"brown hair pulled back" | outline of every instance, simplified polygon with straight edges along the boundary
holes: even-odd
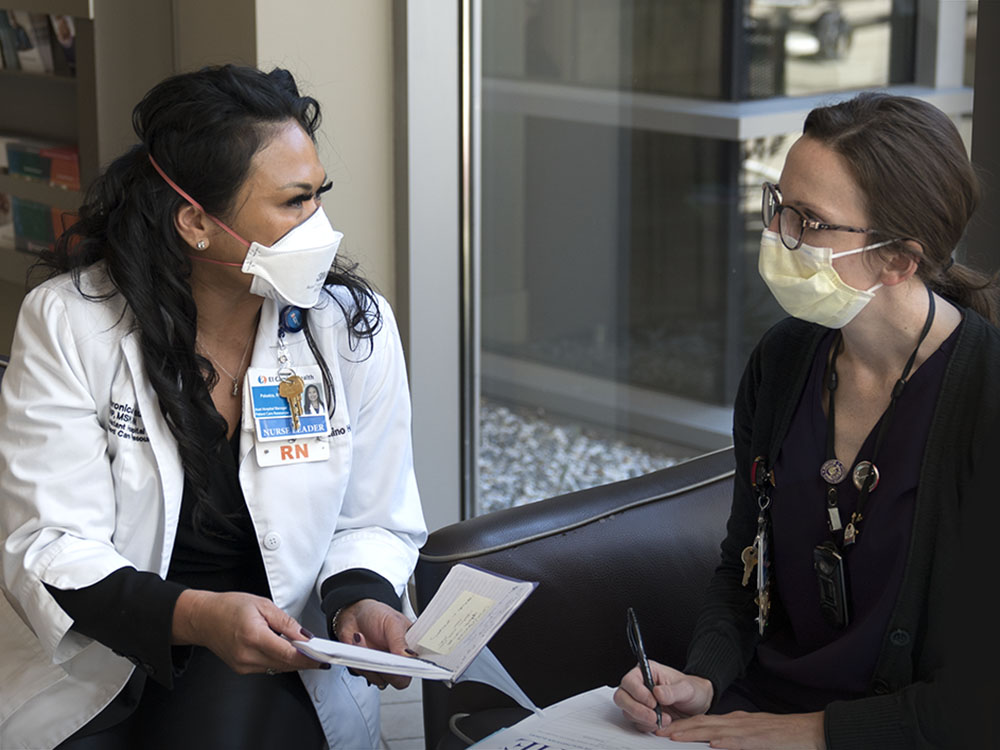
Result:
[[[924,248],[916,274],[937,293],[975,311],[995,324],[1000,323],[1000,307],[995,276],[991,278],[971,268],[952,261],[952,256],[976,207],[979,196],[979,182],[956,127],[940,109],[918,99],[868,91],[841,103],[812,110],[806,120],[802,133],[823,143],[843,157],[864,195],[870,224],[888,237],[914,240]],[[910,252],[900,243],[890,248]]]

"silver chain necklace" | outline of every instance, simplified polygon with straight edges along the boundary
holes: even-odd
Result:
[[[220,363],[216,359],[202,342],[198,342],[198,346],[215,366],[222,370],[232,381],[232,390],[231,394],[234,398],[238,396],[240,387],[239,375],[242,371],[249,351],[250,344],[254,337],[254,332],[248,338],[235,376],[231,373]]]

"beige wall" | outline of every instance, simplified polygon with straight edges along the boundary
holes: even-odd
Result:
[[[235,63],[254,64],[256,59],[256,22],[254,10],[254,0],[214,0],[210,3],[203,0],[173,0],[174,20],[174,62],[177,71],[186,71],[210,64]]]
[[[229,0],[207,3],[202,0],[175,0],[175,57],[178,71],[230,61],[255,64],[265,70],[278,66],[291,70],[302,92],[318,98],[324,116],[318,139],[321,159],[335,185],[324,202],[334,226],[345,234],[340,253],[360,264],[360,270],[391,302],[395,303],[393,141],[393,52],[391,0],[302,0],[293,4],[279,0]]]
[[[319,139],[320,157],[335,185],[324,204],[334,226],[345,234],[340,253],[360,263],[362,272],[393,304],[395,297],[394,248],[393,99],[392,0],[323,0],[319,2],[286,3],[275,0],[256,0],[256,42],[258,66],[264,69],[279,65],[292,71],[302,91],[319,99],[324,117]]]

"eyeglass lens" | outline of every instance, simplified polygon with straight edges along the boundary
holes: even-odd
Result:
[[[764,183],[762,199],[762,218],[765,228],[769,228],[773,221],[775,214],[779,214],[779,221],[778,232],[783,244],[790,249],[796,249],[801,241],[804,220],[801,214],[794,208],[781,205],[779,195],[776,191],[775,187],[768,183]]]
[[[769,228],[774,216],[777,206],[777,199],[771,186],[765,182],[762,186],[762,194],[761,217],[764,227]]]

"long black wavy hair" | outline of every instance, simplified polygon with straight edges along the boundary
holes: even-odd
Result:
[[[125,300],[139,335],[145,372],[157,395],[160,408],[178,445],[188,490],[196,493],[195,524],[206,512],[220,520],[208,500],[209,474],[212,458],[226,448],[227,425],[212,403],[210,391],[219,378],[210,361],[195,352],[198,315],[189,281],[191,273],[190,249],[176,230],[174,216],[187,203],[156,173],[149,156],[212,216],[227,217],[251,169],[251,161],[285,122],[296,121],[315,142],[321,114],[317,100],[300,94],[291,73],[279,68],[266,73],[251,67],[224,65],[169,77],[151,89],[132,111],[133,127],[140,142],[110,164],[89,188],[77,221],[61,236],[52,253],[42,259],[53,275],[70,271],[81,294],[81,270],[103,261],[114,290],[91,299],[103,300],[120,294]],[[340,306],[350,332],[352,350],[371,341],[382,323],[374,290],[351,266],[337,259],[326,280],[348,294],[333,294],[328,287],[326,295]],[[308,311],[304,311],[304,334],[324,374],[326,401],[332,415],[336,401],[328,368],[310,332]]]

